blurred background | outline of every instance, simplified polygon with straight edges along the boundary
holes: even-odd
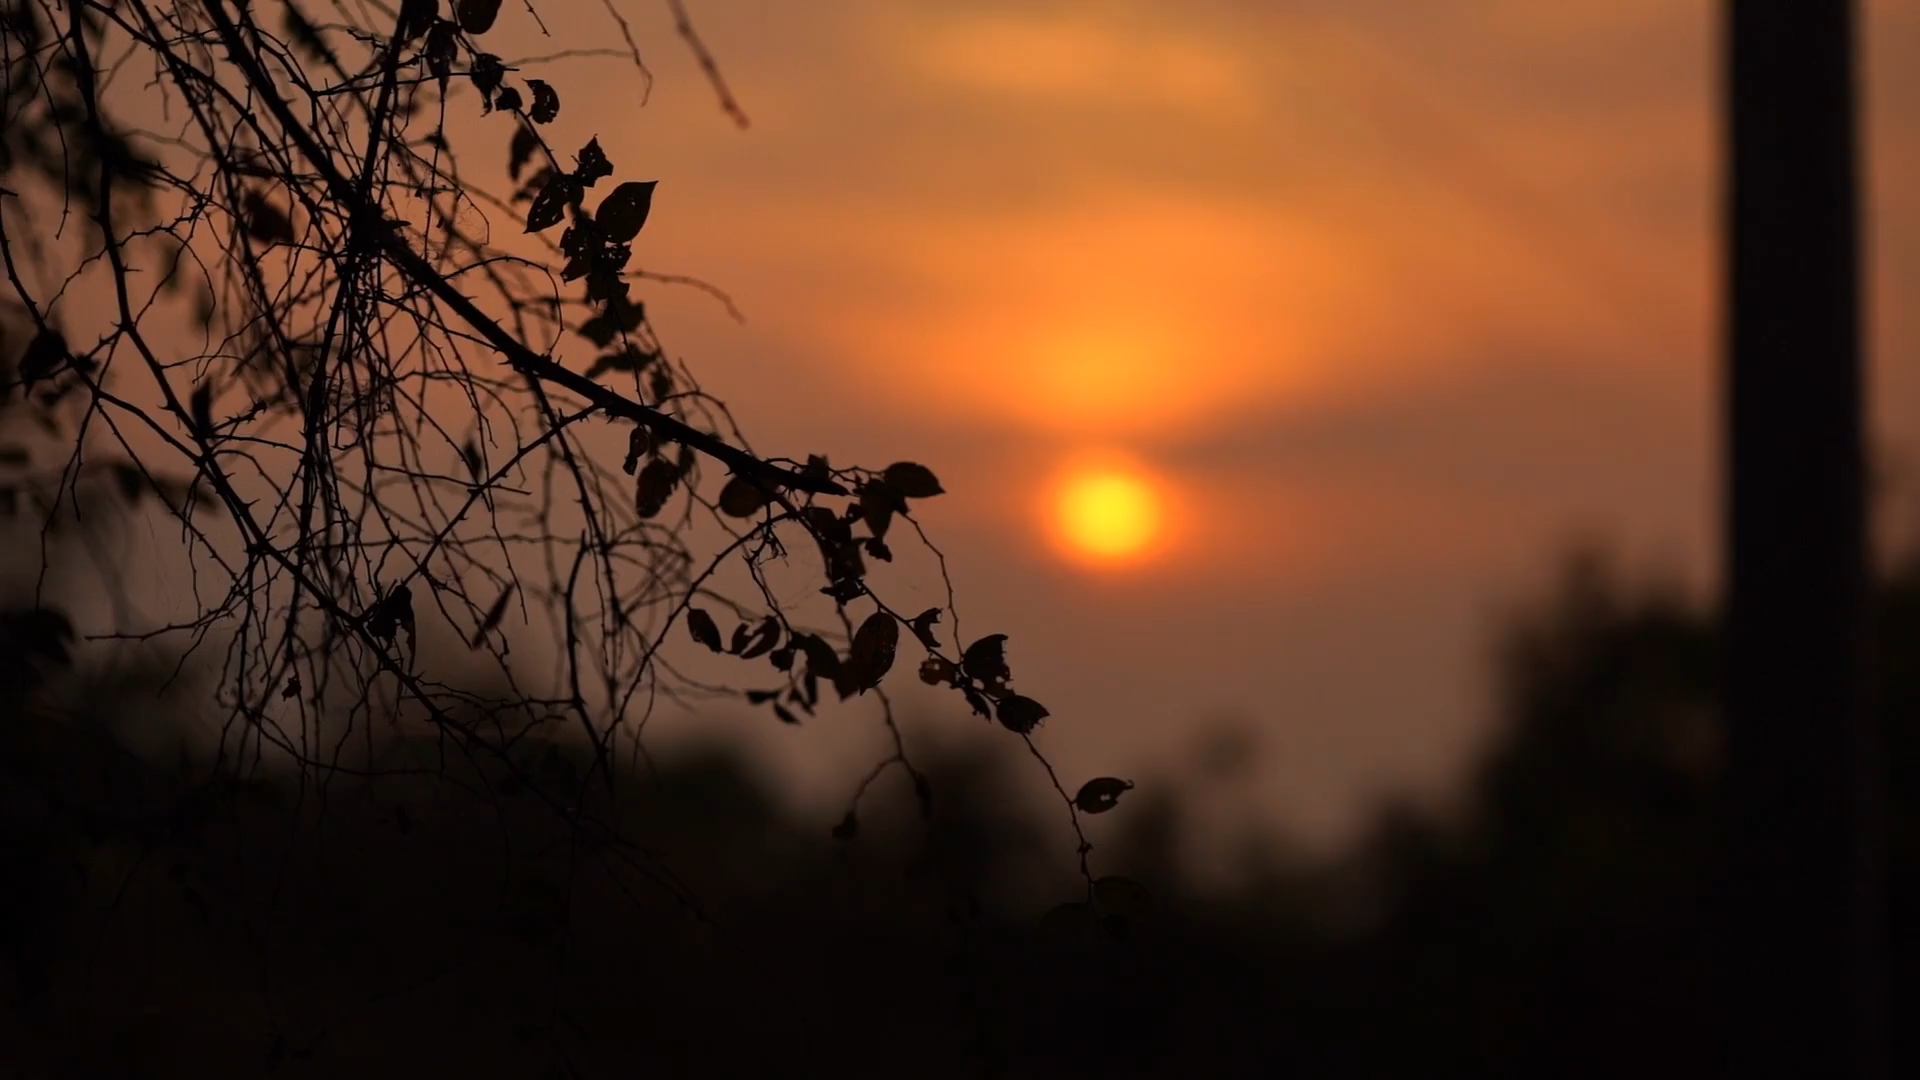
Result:
[[[647,90],[621,58],[574,58],[576,94],[554,129],[661,180],[637,266],[717,284],[740,313],[695,288],[649,291],[653,322],[766,452],[928,463],[950,492],[918,512],[951,567],[961,625],[1005,630],[1020,684],[1053,712],[1037,741],[1068,774],[1131,777],[1140,788],[1087,828],[1124,925],[1078,925],[1071,831],[1019,747],[917,686],[901,691],[907,732],[930,750],[945,870],[929,870],[910,841],[911,791],[897,790],[902,830],[836,844],[826,832],[887,740],[876,713],[850,704],[797,731],[724,705],[654,721],[668,751],[632,815],[730,936],[662,900],[658,924],[616,913],[611,880],[554,902],[558,841],[527,824],[527,859],[506,875],[487,859],[511,828],[447,792],[403,781],[347,789],[328,846],[282,843],[307,804],[269,786],[186,857],[154,860],[130,894],[105,896],[89,870],[10,897],[17,969],[69,989],[96,976],[50,960],[69,947],[148,949],[148,967],[99,992],[124,1003],[67,1023],[111,1069],[229,1054],[231,1066],[411,1074],[463,1060],[478,1075],[510,1075],[563,1041],[584,1073],[641,1060],[702,1072],[729,1054],[754,1069],[816,1061],[946,1075],[999,1055],[1021,1075],[1623,1075],[1713,1075],[1703,859],[1721,742],[1715,705],[1717,543],[1715,6],[1706,0],[1194,0],[1186,3],[953,0],[702,0],[691,9],[751,125],[730,125],[660,4],[625,5],[656,79]],[[1916,902],[1920,583],[1910,525],[1920,444],[1920,1],[1863,3],[1868,313],[1884,713],[1893,743],[1896,911]],[[1,670],[18,700],[44,694],[114,733],[116,704],[165,681],[165,660],[145,655]],[[139,890],[188,878],[191,895],[302,898],[261,925],[154,900],[179,933],[113,938]],[[937,566],[910,558],[877,572],[907,608],[945,603]],[[167,799],[172,772],[132,757],[92,800]],[[592,946],[562,980],[514,954],[548,956],[553,903]],[[12,828],[18,865],[68,865],[65,832]],[[587,3],[542,12],[560,42],[609,33],[605,10]],[[1896,1017],[1914,1007],[1912,930],[1895,924]],[[271,951],[298,979],[261,998],[236,974]],[[22,770],[124,744],[34,739]],[[202,1019],[152,1019],[156,985]],[[42,630],[21,622],[3,655],[28,655]]]
[[[915,456],[949,481],[925,519],[950,558],[964,621],[1009,631],[1016,669],[1055,714],[1042,743],[1087,773],[1134,771],[1178,753],[1210,719],[1231,718],[1259,735],[1258,808],[1312,844],[1338,846],[1387,794],[1443,799],[1490,736],[1489,637],[1574,544],[1603,544],[1630,568],[1707,599],[1717,574],[1715,7],[1706,0],[1242,2],[851,2],[828,5],[706,2],[695,12],[753,126],[734,130],[658,10],[636,9],[658,77],[645,109],[564,114],[559,125],[659,174],[658,216],[637,259],[724,286],[747,322],[691,290],[649,294],[668,346],[691,359],[764,450],[827,452],[835,461]],[[1863,12],[1872,426],[1888,555],[1905,532],[1920,425],[1920,328],[1910,310],[1920,284],[1920,3],[1874,0]],[[923,562],[892,575],[940,602]],[[600,60],[612,95],[633,92],[631,70]],[[781,759],[829,751],[811,737],[781,743]],[[793,401],[816,402],[842,419],[826,431]],[[567,18],[598,26],[604,15],[588,4]],[[809,778],[835,775],[824,761],[799,766]]]

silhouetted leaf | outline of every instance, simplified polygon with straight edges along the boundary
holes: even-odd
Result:
[[[892,616],[882,612],[876,612],[865,620],[855,633],[846,670],[857,692],[862,692],[877,686],[893,664],[898,643],[898,623]]]
[[[137,504],[147,491],[149,486],[145,475],[138,466],[130,463],[115,463],[111,468],[121,495],[129,504]]]
[[[596,211],[595,220],[612,243],[624,243],[633,240],[641,230],[648,217],[657,181],[635,182],[621,183],[603,200]]]
[[[283,19],[283,28],[292,42],[316,62],[333,63],[335,58],[320,32],[292,2],[284,4]]]
[[[520,93],[516,88],[509,86],[500,88],[494,102],[500,110],[508,112],[519,112],[524,104]]]
[[[795,654],[795,650],[791,647],[781,647],[773,650],[767,655],[772,666],[777,670],[785,672],[791,670],[792,665]]]
[[[492,28],[501,5],[501,0],[455,0],[455,14],[461,28],[471,34],[483,34]]]
[[[687,613],[686,620],[691,636],[698,642],[716,653],[724,651],[719,630],[712,617],[705,610],[695,607],[690,607]]]
[[[973,712],[984,719],[991,721],[993,715],[988,699],[977,690],[970,686],[963,687],[963,694]]]
[[[653,401],[657,404],[665,400],[673,394],[674,390],[672,375],[665,365],[659,365],[652,368],[649,374],[649,388],[652,394]]]
[[[394,35],[402,42],[411,43],[428,32],[437,18],[438,0],[402,0]]]
[[[498,626],[502,620],[514,591],[510,584],[489,609],[470,641],[470,647],[477,649],[484,643],[487,634]]]
[[[850,841],[856,838],[858,834],[858,822],[854,811],[849,810],[843,818],[832,830],[832,837],[837,840],[844,841]]]
[[[929,656],[920,664],[919,675],[922,682],[933,686],[950,684],[957,670],[948,660],[938,656]]]
[[[1101,777],[1087,781],[1079,790],[1075,797],[1075,804],[1082,811],[1089,814],[1103,813],[1113,808],[1122,794],[1136,786],[1132,781],[1110,777]]]
[[[776,702],[772,707],[776,717],[784,723],[798,726],[801,722],[798,716],[784,706]]]
[[[282,700],[290,700],[298,697],[301,691],[300,677],[296,674],[289,678],[280,696]]]
[[[924,774],[914,770],[911,774],[916,797],[923,820],[931,820],[933,816],[933,796],[930,782]]]
[[[428,33],[423,52],[429,72],[439,81],[443,95],[450,76],[457,48],[456,29],[453,23],[436,19]]]
[[[601,179],[612,175],[613,167],[595,136],[583,147],[578,156],[578,166],[575,172],[576,178],[585,186],[591,188]]]
[[[1145,886],[1133,880],[1117,876],[1107,876],[1097,879],[1093,884],[1093,902],[1104,914],[1136,918],[1147,914],[1152,904],[1152,895]]]
[[[530,127],[517,124],[509,146],[509,170],[510,178],[517,182],[521,171],[540,149],[540,140]]]
[[[1001,724],[1009,730],[1022,735],[1031,733],[1049,714],[1045,708],[1031,698],[1013,694],[1002,698],[997,705],[997,716]]]
[[[586,373],[588,377],[595,378],[608,371],[634,372],[646,367],[656,358],[655,354],[642,351],[637,345],[629,345],[624,349],[615,353],[604,354],[597,357],[589,367]]]
[[[961,667],[968,676],[990,685],[1003,683],[1010,678],[1010,670],[1005,662],[1004,645],[1008,635],[994,634],[982,638],[969,645],[963,653]]]
[[[884,482],[904,496],[910,498],[926,498],[943,494],[944,490],[933,473],[924,466],[910,462],[899,462],[887,467],[883,473]]]
[[[398,631],[405,630],[410,648],[414,645],[415,623],[410,589],[403,584],[394,589],[367,613],[365,627],[369,635],[384,644],[391,646],[394,642]]]
[[[808,662],[808,669],[811,674],[820,677],[830,678],[840,670],[841,665],[839,656],[830,644],[814,634],[795,634],[789,643],[807,656]]]
[[[747,518],[757,514],[768,504],[768,497],[758,484],[742,476],[733,476],[720,493],[719,504],[721,511],[735,518]]]
[[[772,651],[779,641],[783,631],[779,620],[771,616],[766,616],[754,630],[749,641],[739,654],[742,659],[753,659]]]
[[[1072,939],[1091,936],[1097,924],[1095,911],[1092,904],[1084,901],[1064,903],[1051,909],[1040,920],[1041,930],[1049,935]]]
[[[650,447],[650,442],[645,429],[637,426],[630,433],[628,450],[622,466],[625,473],[632,476],[635,472],[640,457],[647,453]]]
[[[529,208],[525,231],[531,233],[537,233],[558,224],[564,217],[567,207],[578,199],[580,188],[579,183],[566,175],[554,175],[535,198]]]
[[[18,369],[22,381],[30,386],[35,382],[51,374],[69,358],[69,351],[63,335],[57,330],[50,327],[39,332],[30,341],[19,363]]]
[[[211,384],[204,381],[196,385],[190,397],[189,406],[191,421],[195,431],[203,438],[211,438],[213,431],[213,423],[211,415]]]
[[[905,511],[906,507],[901,494],[890,486],[880,482],[869,482],[861,486],[859,497],[859,509],[873,537],[884,538],[894,514]]]
[[[243,200],[244,218],[243,227],[249,236],[264,243],[291,243],[294,239],[293,227],[287,216],[258,192],[249,190]]]
[[[475,54],[470,67],[469,77],[482,98],[483,114],[492,110],[495,105],[495,93],[500,90],[504,74],[504,69],[498,56],[487,53]],[[503,99],[499,106],[504,109],[509,107]]]
[[[929,651],[936,651],[941,647],[933,632],[933,626],[939,623],[942,609],[936,607],[927,609],[909,621],[909,626],[916,637]]]
[[[636,486],[636,509],[642,519],[651,519],[659,514],[677,486],[681,473],[674,464],[659,458],[650,461],[640,472]]]
[[[535,123],[546,124],[556,119],[560,106],[558,94],[548,83],[537,79],[528,79],[528,85],[532,95],[532,104],[528,114]]]

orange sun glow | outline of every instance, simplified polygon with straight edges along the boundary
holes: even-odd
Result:
[[[1053,524],[1057,539],[1068,552],[1087,561],[1110,564],[1136,560],[1152,552],[1162,533],[1162,500],[1154,485],[1140,473],[1122,467],[1104,466],[1075,471],[1061,484],[1052,502]]]

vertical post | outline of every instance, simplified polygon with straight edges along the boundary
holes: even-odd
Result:
[[[1880,1078],[1887,1075],[1877,745],[1866,695],[1868,612],[1860,323],[1853,0],[1723,0],[1729,181],[1725,201],[1727,298],[1726,436],[1727,710],[1727,1043],[1739,1076]]]

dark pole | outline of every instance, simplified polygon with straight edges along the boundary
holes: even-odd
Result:
[[[1728,748],[1727,1041],[1739,1076],[1880,1078],[1887,1072],[1877,752],[1865,690],[1868,621],[1857,202],[1853,3],[1849,0],[1724,0],[1727,57],[1727,397]]]

